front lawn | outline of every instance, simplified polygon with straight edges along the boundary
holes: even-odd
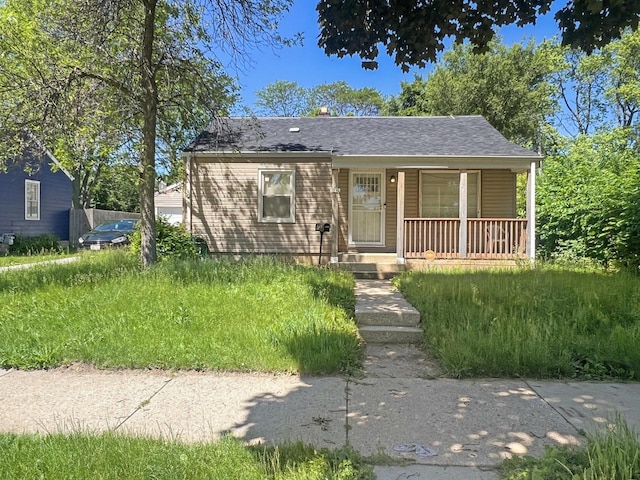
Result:
[[[0,476],[4,479],[86,479],[121,480],[151,479],[164,480],[184,479],[249,480],[276,479],[281,480],[322,480],[326,479],[361,480],[373,479],[372,468],[364,464],[358,455],[348,450],[319,450],[299,444],[292,444],[274,448],[256,447],[246,447],[237,439],[227,437],[216,443],[182,444],[178,442],[128,437],[111,434],[94,435],[84,434],[39,436],[31,435],[0,434]]]
[[[409,301],[420,311],[427,344],[453,377],[520,377],[640,380],[640,277],[625,272],[614,273],[575,271],[541,267],[537,269],[521,269],[494,271],[409,272],[396,279],[396,285]]]
[[[139,269],[137,260],[124,252],[116,251],[87,256],[72,264],[40,266],[27,270],[0,274],[0,367],[45,368],[76,362],[90,363],[102,367],[190,369],[279,372],[350,372],[360,366],[361,354],[353,313],[354,305],[353,280],[350,275],[329,270],[282,263],[270,258],[256,258],[238,262],[218,260],[194,261],[165,261],[146,271]]]

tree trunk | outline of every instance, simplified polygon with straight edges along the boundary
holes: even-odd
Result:
[[[155,210],[154,203],[154,197],[156,173],[155,156],[157,111],[157,88],[153,63],[153,54],[156,4],[158,0],[144,0],[145,13],[141,65],[142,109],[143,115],[142,146],[140,164],[140,185],[141,237],[141,257],[142,263],[145,268],[157,262]]]

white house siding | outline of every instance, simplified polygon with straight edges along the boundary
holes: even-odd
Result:
[[[183,200],[182,189],[178,187],[175,187],[170,189],[156,193],[154,199],[156,216],[161,215],[165,217],[170,223],[178,225],[182,223],[183,218],[182,211],[182,204]]]
[[[187,220],[194,234],[204,238],[212,252],[237,253],[281,253],[295,255],[318,255],[320,235],[315,229],[316,223],[331,223],[331,162],[327,160],[307,159],[297,159],[284,162],[271,162],[245,158],[226,159],[221,157],[205,159],[200,157],[193,160],[191,175],[192,181],[186,193],[187,210],[190,214]],[[275,169],[279,168],[295,168],[295,223],[258,223],[258,177],[260,169]],[[324,235],[323,254],[329,255],[333,232]]]

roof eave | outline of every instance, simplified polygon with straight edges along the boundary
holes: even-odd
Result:
[[[308,158],[315,158],[320,157],[329,158],[332,156],[331,152],[325,151],[252,151],[248,150],[238,151],[225,151],[205,150],[199,151],[197,150],[183,151],[183,157],[192,158],[216,157],[229,158],[253,158],[257,157],[266,158],[290,158],[290,159],[303,157]]]
[[[401,169],[405,168],[444,169],[468,169],[487,168],[521,170],[530,166],[531,162],[540,162],[543,158],[536,153],[529,156],[469,155],[387,155],[383,156],[377,155],[345,155],[333,156],[333,168],[360,168],[369,167]]]

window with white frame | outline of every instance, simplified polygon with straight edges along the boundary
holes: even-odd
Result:
[[[295,169],[266,170],[259,170],[258,215],[258,222],[291,223],[295,223]]]
[[[32,180],[25,180],[25,220],[40,220],[40,182]]]
[[[459,218],[459,194],[460,172],[430,171],[422,171],[421,176],[421,216],[427,218]],[[467,176],[467,218],[476,218],[480,217],[480,171],[468,171]]]

